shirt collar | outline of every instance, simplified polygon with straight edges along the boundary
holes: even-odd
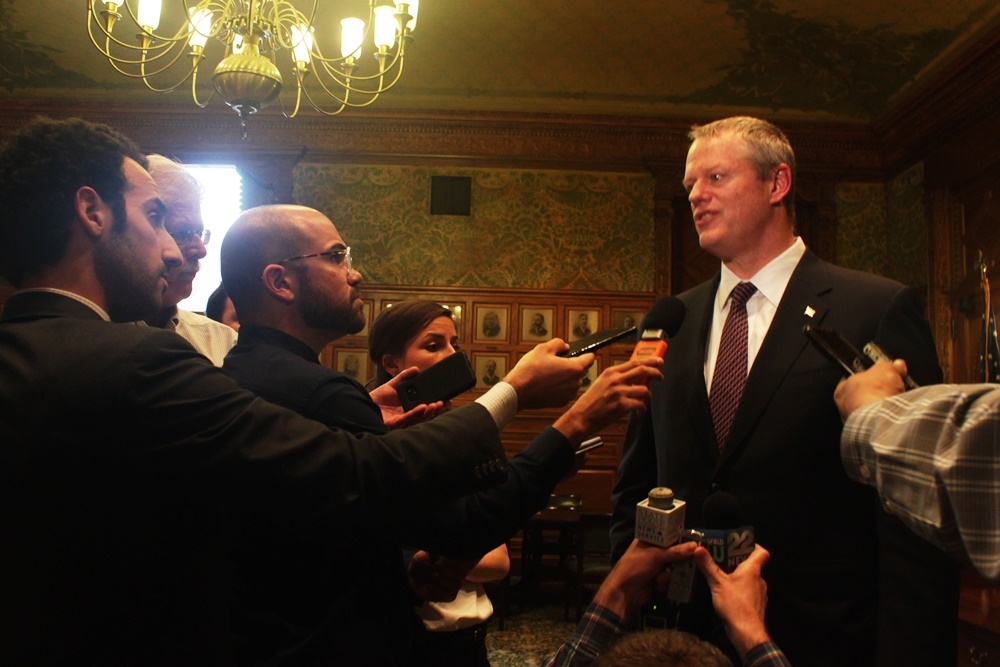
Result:
[[[37,287],[39,288],[27,288],[18,291],[23,293],[36,292],[44,292],[58,294],[72,299],[86,306],[97,313],[103,320],[110,322],[110,318],[107,312],[95,303],[77,294],[55,288]]]
[[[805,253],[806,247],[801,237],[796,237],[795,242],[788,248],[763,267],[747,281],[753,283],[760,295],[776,307],[780,301],[786,287],[795,268]],[[721,277],[716,299],[716,305],[717,311],[722,311],[732,290],[742,280],[723,264],[721,268]]]
[[[244,325],[240,328],[237,346],[242,346],[240,347],[256,343],[262,343],[274,345],[314,363],[320,363],[318,356],[305,342],[285,332],[265,326]]]

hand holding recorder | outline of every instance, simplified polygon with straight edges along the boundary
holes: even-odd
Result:
[[[866,371],[852,375],[839,383],[833,396],[843,420],[847,419],[855,410],[862,406],[897,394],[907,390],[905,379],[908,371],[904,360],[898,359],[891,362],[879,362]]]
[[[556,338],[540,344],[525,355],[503,379],[516,390],[518,397],[518,410],[551,407],[561,407],[575,397],[582,383],[582,377],[594,360],[594,355],[589,353],[569,358],[558,355],[567,349],[567,345],[563,340]]]
[[[865,371],[874,364],[881,361],[892,362],[892,358],[873,342],[868,342],[864,347],[863,352],[857,350],[850,342],[834,329],[810,325],[804,325],[803,332],[814,346],[835,365],[840,367],[848,376]],[[918,384],[904,372],[904,382],[907,390],[918,388]]]

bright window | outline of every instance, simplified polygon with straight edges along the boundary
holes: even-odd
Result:
[[[208,298],[221,282],[220,263],[220,250],[223,239],[230,226],[240,214],[241,188],[241,179],[234,165],[200,165],[184,164],[185,169],[199,181],[202,187],[202,212],[205,228],[211,230],[211,239],[206,247],[207,255],[200,263],[201,268],[194,281],[192,295],[179,303],[179,307],[185,310],[203,312]]]

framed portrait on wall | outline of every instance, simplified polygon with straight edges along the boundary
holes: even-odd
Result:
[[[381,313],[389,309],[398,304],[412,300],[419,300],[430,301],[437,303],[451,312],[456,329],[456,333],[459,341],[464,341],[463,330],[463,326],[465,306],[465,302],[457,301],[446,301],[429,298],[424,299],[420,298],[412,299],[383,299],[381,303]]]
[[[475,304],[475,327],[472,339],[476,342],[492,343],[509,342],[509,336],[510,306],[505,304]]]
[[[367,337],[371,324],[373,320],[374,302],[373,300],[363,299],[363,312],[365,324],[362,330],[354,335],[360,337]]]
[[[634,310],[612,310],[612,316],[613,322],[612,327],[616,328],[629,327],[633,326],[638,327],[645,315],[645,312]]]
[[[367,349],[352,348],[347,349],[339,349],[335,351],[334,360],[334,369],[341,372],[364,385],[368,380],[368,353]]]
[[[476,374],[476,388],[483,389],[489,389],[502,379],[506,373],[507,369],[508,358],[506,354],[492,354],[475,354],[473,362]]]
[[[464,302],[448,302],[438,302],[444,307],[451,311],[452,316],[455,326],[457,336],[459,341],[464,341],[463,328],[463,316],[465,308]]]
[[[574,341],[592,334],[600,329],[600,322],[599,311],[595,310],[581,309],[567,309],[567,324],[566,328],[568,341]]]
[[[542,307],[526,305],[521,305],[520,310],[521,341],[534,343],[547,341],[554,337],[553,327],[555,307]]]

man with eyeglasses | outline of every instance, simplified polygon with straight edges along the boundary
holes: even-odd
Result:
[[[401,519],[398,531],[375,530],[359,521],[339,532],[305,533],[269,508],[265,497],[259,507],[237,507],[232,514],[235,599],[233,622],[241,665],[435,665],[434,656],[420,656],[419,647],[424,628],[412,605],[453,599],[466,574],[481,556],[511,537],[529,517],[545,506],[553,489],[575,464],[565,442],[576,443],[634,408],[643,393],[633,383],[656,372],[648,366],[613,366],[568,411],[509,462],[506,482],[492,489],[430,507],[402,505],[395,510]],[[350,250],[331,221],[315,209],[287,205],[262,207],[244,212],[228,231],[221,250],[222,278],[241,323],[239,340],[222,365],[244,388],[313,420],[358,434],[381,433],[434,416],[441,404],[401,415],[393,386],[415,372],[408,368],[370,395],[354,378],[319,364],[318,355],[334,339],[361,331],[365,323],[360,288],[363,276],[352,267]],[[507,395],[522,362],[477,400],[493,401]],[[527,354],[560,352],[567,344],[553,339]],[[425,551],[404,569],[402,545]]]
[[[162,308],[143,320],[147,325],[174,331],[187,340],[194,348],[207,357],[217,366],[221,366],[224,356],[237,341],[236,331],[205,316],[178,308],[178,303],[189,296],[193,288],[193,281],[200,268],[199,261],[206,256],[206,245],[210,239],[210,231],[204,228],[201,211],[201,186],[179,163],[160,155],[150,154],[147,158],[151,175],[167,208],[165,227],[180,249],[184,263],[170,269],[167,276],[167,289],[164,295]]]
[[[559,358],[549,350],[527,352],[511,382],[514,404],[468,403],[426,424],[379,436],[334,430],[246,392],[175,333],[128,324],[160,308],[168,269],[183,262],[177,245],[164,229],[165,208],[138,147],[110,127],[79,120],[38,119],[11,134],[0,148],[0,274],[18,290],[6,300],[0,324],[0,523],[4,528],[4,567],[0,572],[0,664],[191,666],[231,665],[221,503],[262,503],[306,534],[338,533],[349,525],[368,525],[376,532],[399,530],[398,506],[431,506],[503,481],[508,466],[499,434],[517,410],[561,406],[575,395],[589,358]],[[574,457],[574,438],[552,453],[553,466]],[[640,390],[621,399],[640,409],[648,393]],[[632,379],[644,382],[661,374],[646,365]]]

